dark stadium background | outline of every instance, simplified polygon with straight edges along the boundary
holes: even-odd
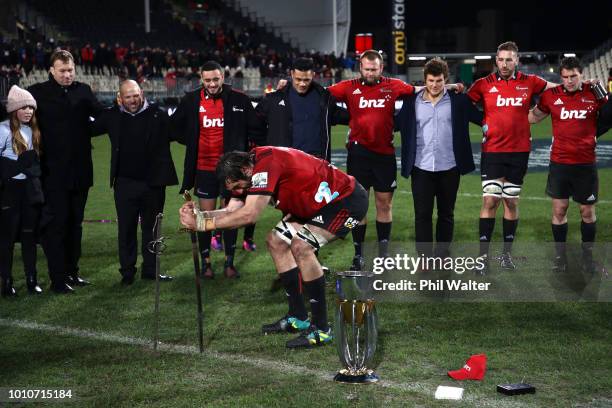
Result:
[[[452,38],[447,41],[438,40],[448,28],[463,26],[474,27],[478,26],[477,13],[483,10],[493,10],[499,13],[501,24],[497,24],[498,36],[503,39],[516,41],[522,51],[562,51],[569,50],[586,52],[596,47],[612,34],[612,3],[604,1],[559,2],[555,1],[508,1],[504,2],[488,1],[465,2],[446,0],[434,1],[436,2],[406,1],[406,21],[407,53],[491,52],[495,49],[478,49],[476,42],[471,49],[456,49]],[[369,32],[374,34],[375,46],[387,50],[390,42],[387,32],[389,11],[383,8],[388,2],[382,2],[382,7],[368,6],[352,6],[352,33]],[[425,29],[432,30],[441,35],[430,39],[427,49],[417,50],[411,48],[410,37]],[[354,47],[350,42],[348,48]]]

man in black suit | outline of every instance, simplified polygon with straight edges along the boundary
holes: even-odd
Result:
[[[405,99],[401,110],[396,119],[396,126],[400,128],[402,141],[401,160],[401,175],[407,178],[412,176],[412,188],[415,216],[415,238],[418,254],[448,256],[448,244],[452,241],[454,222],[454,208],[461,175],[469,173],[475,169],[469,136],[469,122],[481,125],[482,115],[465,95],[447,91],[444,86],[448,78],[448,66],[442,59],[434,58],[426,63],[424,70],[425,88],[416,94]],[[433,245],[432,218],[434,200],[437,206],[436,247],[434,252]]]
[[[41,213],[41,242],[47,259],[52,291],[59,293],[73,293],[72,285],[84,286],[90,283],[80,277],[78,263],[81,253],[82,223],[89,189],[93,184],[93,170],[91,150],[91,131],[89,118],[97,116],[103,109],[88,85],[75,81],[75,69],[74,58],[68,51],[58,50],[53,53],[50,60],[50,76],[47,81],[33,85],[28,89],[38,103],[37,116],[42,136],[42,149],[44,153],[41,158],[42,175],[41,179],[46,202]]]
[[[166,186],[178,184],[178,180],[170,152],[169,121],[167,114],[156,105],[148,103],[138,83],[132,80],[126,80],[120,86],[117,105],[103,112],[94,123],[94,135],[108,133],[111,141],[111,152],[110,184],[113,189],[118,220],[118,240],[121,276],[123,284],[132,284],[136,271],[137,249],[138,244],[137,235],[138,221],[140,216],[142,233],[141,250],[143,261],[141,275],[143,279],[155,279],[155,255],[148,250],[147,246],[153,239],[153,229],[157,214],[163,212]],[[160,281],[172,280],[170,276],[160,275]]]

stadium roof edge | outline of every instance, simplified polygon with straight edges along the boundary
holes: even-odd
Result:
[[[472,58],[476,55],[486,55],[493,56],[497,53],[493,52],[481,52],[459,53],[440,53],[432,52],[430,53],[421,53],[407,54],[407,57],[431,57],[454,58]],[[549,51],[519,51],[519,57],[523,56],[539,54],[561,54],[566,53],[570,51],[579,54],[583,54],[589,51],[577,50],[551,50]]]

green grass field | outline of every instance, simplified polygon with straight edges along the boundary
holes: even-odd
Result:
[[[175,277],[173,282],[162,284],[161,303],[160,353],[152,351],[154,284],[138,280],[130,287],[119,286],[115,223],[85,223],[81,272],[94,284],[68,297],[49,294],[44,255],[39,250],[39,274],[46,290],[42,296],[27,296],[18,251],[15,255],[14,275],[20,296],[16,299],[0,299],[0,388],[70,389],[77,400],[72,406],[126,407],[141,406],[183,407],[200,406],[229,407],[241,406],[352,407],[358,406],[479,407],[533,406],[548,407],[612,407],[612,303],[560,302],[498,303],[416,302],[379,302],[378,307],[380,327],[376,369],[383,381],[379,385],[351,386],[334,383],[331,378],[340,367],[334,346],[291,352],[284,347],[287,336],[261,336],[260,324],[274,321],[287,311],[283,292],[269,293],[269,286],[275,272],[264,243],[264,236],[277,221],[279,212],[267,209],[256,229],[257,253],[237,252],[237,266],[243,277],[238,281],[227,281],[220,275],[224,256],[214,252],[213,263],[219,277],[203,282],[205,354],[197,353],[197,330],[193,265],[188,235],[178,232],[178,186],[168,188],[163,230],[168,246],[162,257],[162,270]],[[517,242],[533,243],[534,249],[550,240],[550,202],[544,198],[545,173],[532,173],[526,177]],[[86,219],[116,219],[112,194],[108,187],[109,145],[106,137],[94,139],[95,186],[90,191]],[[474,174],[462,178],[455,216],[455,240],[461,242],[475,242],[480,198],[480,179]],[[412,200],[407,181],[402,178],[394,203],[393,240],[408,245],[414,240]],[[612,193],[607,182],[612,176],[611,169],[600,170],[601,185],[598,228],[598,241],[612,242]],[[482,382],[456,382],[446,377],[447,370],[460,368],[470,354],[487,353],[488,373]],[[334,271],[346,269],[352,257],[351,239],[324,247],[320,260]],[[505,397],[495,391],[496,384],[524,380],[536,386],[536,395]],[[441,402],[432,398],[437,385],[464,386],[463,402]],[[580,242],[577,209],[571,206],[569,241]],[[333,320],[334,281],[328,276],[328,306]],[[174,145],[173,152],[177,169],[182,169],[183,147]],[[335,129],[334,147],[340,148],[346,129]],[[544,137],[550,129],[546,123],[534,129],[534,137]],[[529,270],[520,268],[513,272],[518,279],[529,280]],[[366,237],[370,243],[375,241],[375,228],[370,227]],[[494,239],[501,240],[499,221]]]

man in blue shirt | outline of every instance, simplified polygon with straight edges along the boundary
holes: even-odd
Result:
[[[469,137],[469,121],[481,125],[482,115],[470,102],[466,95],[446,92],[445,86],[448,76],[448,65],[442,59],[434,58],[426,63],[424,69],[425,89],[406,99],[396,121],[401,133],[402,140],[401,175],[407,178],[412,176],[411,183],[415,215],[415,238],[418,254],[448,256],[448,244],[452,241],[454,222],[454,208],[461,175],[471,172],[475,169]],[[433,247],[432,219],[434,200],[437,207],[437,219],[435,232],[436,248]]]

